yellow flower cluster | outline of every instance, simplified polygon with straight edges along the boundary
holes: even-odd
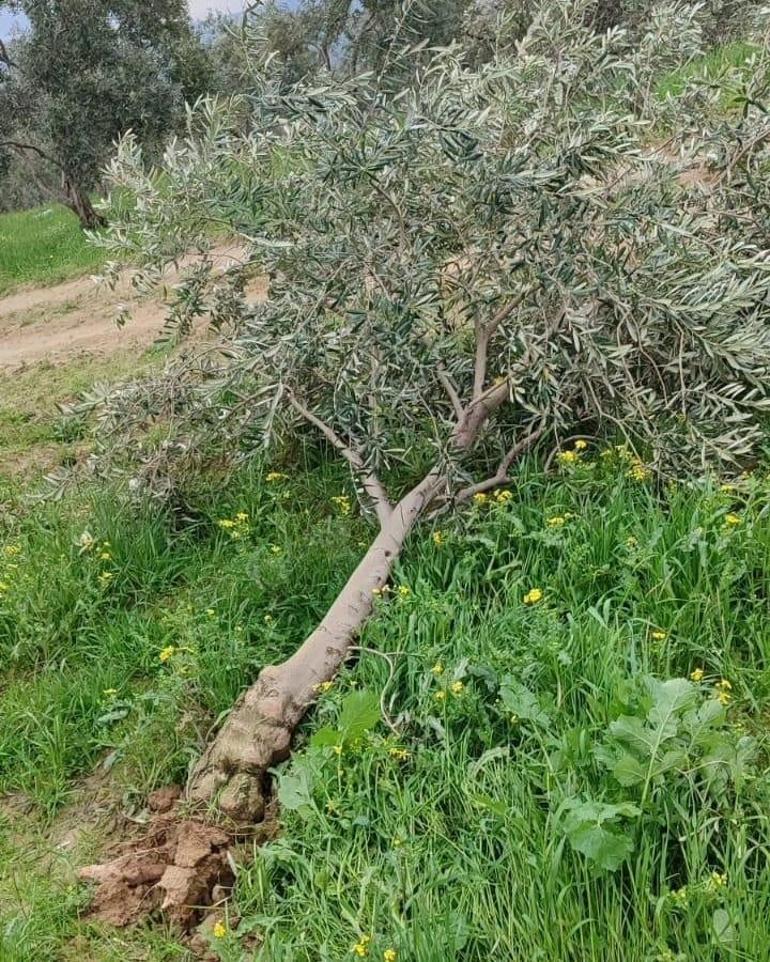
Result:
[[[578,461],[580,456],[579,453],[573,450],[568,450],[559,453],[557,457],[559,462],[564,465],[574,465]]]
[[[743,522],[740,516],[734,513],[728,513],[724,519],[724,525],[727,527],[734,527],[739,525]]]
[[[437,531],[433,533],[432,538],[434,544],[439,547],[443,545],[445,540],[442,531]]]
[[[488,494],[480,492],[473,495],[473,500],[476,505],[481,505],[485,504],[488,500]]]
[[[436,662],[431,670],[435,676],[441,676],[444,672],[444,665],[440,662]]]
[[[223,921],[218,920],[214,925],[212,930],[214,937],[220,939],[225,937],[227,933],[227,928]]]
[[[704,677],[704,669],[699,667],[693,670],[690,675],[690,679],[694,682],[698,683],[702,681]]]
[[[110,571],[103,571],[98,575],[98,580],[102,587],[106,587],[108,585],[114,580],[114,572]]]
[[[397,956],[397,952],[393,948],[389,948],[384,951],[383,956],[383,962],[396,962]]]
[[[409,759],[411,754],[407,749],[400,747],[393,747],[389,749],[389,754],[394,760],[401,761],[405,761]]]
[[[411,594],[411,590],[408,586],[404,585],[400,585],[398,588],[398,594],[400,598],[408,598]]]
[[[709,885],[712,889],[717,889],[725,887],[728,881],[726,873],[720,873],[715,871],[710,874]]]
[[[163,663],[168,662],[175,654],[177,650],[175,646],[172,645],[168,645],[161,650],[159,654],[159,660]]]
[[[656,641],[662,641],[666,639],[669,634],[665,631],[660,629],[656,629],[651,632],[651,638]]]
[[[329,680],[320,683],[314,686],[314,689],[316,692],[324,694],[329,692],[334,686],[334,682]]]
[[[451,693],[453,697],[458,698],[462,696],[465,690],[465,685],[461,680],[456,680],[449,685],[448,689],[444,688],[439,689],[434,695],[434,699],[440,702],[444,702],[447,697],[447,692]],[[436,672],[434,667],[434,674],[442,674],[444,669],[441,666],[441,672]]]
[[[345,495],[339,495],[331,498],[332,502],[343,516],[348,516],[351,512],[351,501],[349,496]]]
[[[371,935],[363,934],[353,948],[353,954],[360,958],[368,956],[369,952],[369,948],[371,941]]]
[[[539,603],[543,598],[543,592],[541,588],[536,587],[529,590],[524,596],[522,600],[525,605],[533,605]]]
[[[265,478],[266,482],[272,484],[283,481],[288,479],[287,475],[280,472],[272,471],[267,474]]]
[[[639,458],[633,458],[631,465],[627,473],[628,477],[636,482],[641,483],[648,481],[651,477],[652,473],[648,466]]]
[[[494,500],[499,504],[504,505],[510,502],[513,496],[510,490],[505,489],[503,490],[498,490],[494,496]]]
[[[716,690],[716,696],[721,705],[726,706],[730,703],[731,697],[732,686],[728,679],[722,679],[715,684]]]
[[[233,540],[239,540],[248,535],[251,531],[248,512],[240,511],[231,518],[226,518],[220,519],[217,523],[220,528],[226,531]]]
[[[379,598],[383,597],[390,593],[391,590],[389,585],[385,585],[382,587],[372,589],[372,595]]]
[[[553,516],[547,519],[546,523],[548,527],[556,528],[558,527],[562,527],[566,524],[567,520],[566,516],[558,515],[557,516]]]
[[[3,547],[3,553],[6,558],[11,558],[16,557],[20,555],[22,550],[18,544],[9,544]]]

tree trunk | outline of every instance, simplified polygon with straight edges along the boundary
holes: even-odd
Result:
[[[79,219],[82,230],[94,230],[106,226],[106,219],[95,210],[88,194],[84,191],[70,178],[65,175],[62,180],[63,202]]]
[[[222,812],[241,824],[259,821],[264,813],[267,771],[272,766],[288,757],[293,731],[317,696],[318,685],[333,678],[346,657],[355,638],[373,609],[373,591],[384,586],[408,536],[419,517],[438,492],[444,480],[438,471],[433,471],[398,503],[377,537],[318,627],[289,659],[280,665],[264,668],[257,680],[240,698],[218,734],[195,766],[188,781],[187,794],[191,802],[216,803]]]

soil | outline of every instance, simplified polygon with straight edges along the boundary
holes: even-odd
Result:
[[[130,271],[126,271],[114,290],[98,285],[92,277],[82,277],[50,287],[22,289],[0,299],[0,369],[14,369],[43,361],[58,363],[82,354],[103,356],[131,349],[144,350],[161,334],[165,310],[162,296],[150,298],[142,297],[132,288]],[[219,246],[213,253],[214,264],[221,270],[242,262],[243,249],[235,244]],[[123,305],[129,309],[131,319],[122,329],[116,325],[115,318]],[[265,296],[265,283],[258,280],[250,291],[255,297]],[[171,284],[174,278],[169,274],[168,280]]]

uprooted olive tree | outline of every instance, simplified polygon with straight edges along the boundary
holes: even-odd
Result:
[[[767,65],[760,52],[752,69],[725,79],[732,92],[695,82],[672,98],[658,93],[655,77],[700,53],[698,8],[676,4],[657,10],[641,43],[632,47],[621,28],[598,37],[585,26],[584,2],[545,6],[521,45],[477,70],[464,69],[461,49],[440,50],[409,88],[393,94],[374,75],[281,93],[267,64],[250,92],[226,102],[202,101],[189,115],[189,135],[168,147],[161,170],[146,170],[134,140],[126,138],[110,173],[119,197],[104,244],[142,264],[136,283],[150,285],[192,249],[202,255],[183,271],[169,323],[185,331],[202,314],[212,317],[220,338],[180,366],[102,399],[102,417],[115,428],[159,416],[178,425],[176,451],[189,450],[213,437],[234,450],[288,432],[315,431],[351,465],[363,506],[375,514],[380,531],[326,616],[286,663],[266,668],[240,699],[190,774],[189,797],[217,805],[239,822],[261,818],[266,771],[288,755],[293,731],[324,683],[342,664],[415,524],[432,511],[451,509],[476,494],[511,481],[517,459],[536,444],[558,449],[574,434],[619,437],[650,465],[676,471],[749,456],[767,406],[770,353],[770,220],[765,196],[768,170]],[[224,273],[213,267],[216,238],[234,237],[240,261]],[[265,276],[270,283],[267,300],[250,299],[248,279]],[[415,477],[406,492],[387,485],[406,471]]]

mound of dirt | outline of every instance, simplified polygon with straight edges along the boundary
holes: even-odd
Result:
[[[80,878],[98,883],[90,909],[90,916],[119,927],[127,926],[158,911],[184,931],[189,931],[196,925],[205,909],[212,902],[212,893],[217,886],[231,886],[234,878],[228,855],[231,837],[220,828],[192,819],[182,819],[173,811],[153,818],[146,834],[139,838],[124,842],[114,850],[113,858],[104,863],[82,868]]]

